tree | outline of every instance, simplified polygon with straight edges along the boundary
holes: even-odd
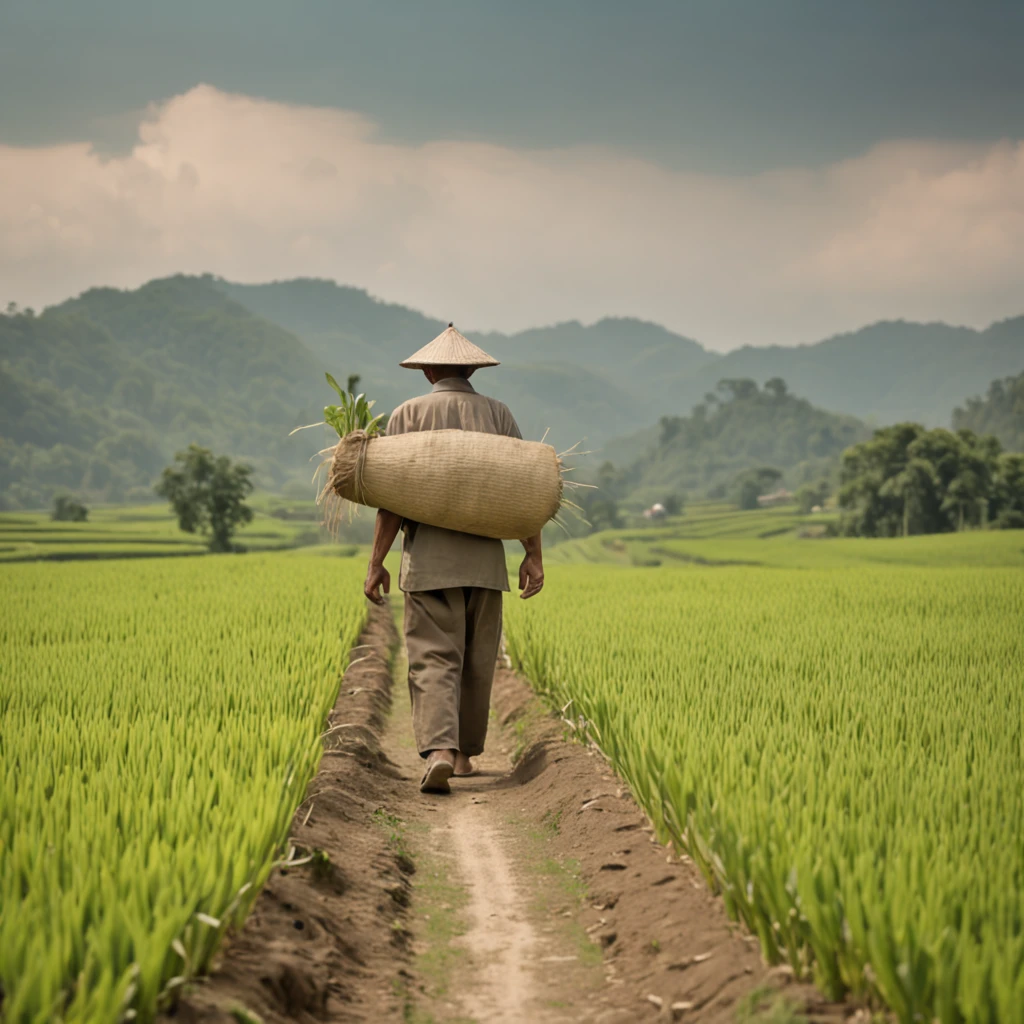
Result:
[[[662,503],[667,516],[677,516],[681,514],[684,506],[684,497],[676,491],[666,497]]]
[[[843,512],[839,528],[844,534],[864,536],[892,536],[962,530],[972,526],[983,527],[1002,510],[1012,510],[1018,487],[1013,481],[1014,463],[1001,453],[998,440],[990,435],[979,435],[964,429],[954,432],[939,428],[930,431],[917,424],[899,424],[875,432],[872,440],[848,448],[843,456],[839,503]],[[1008,525],[1007,516],[999,524]]]
[[[672,442],[684,425],[686,421],[681,417],[662,416],[659,421],[660,432],[659,437],[659,444],[664,446]]]
[[[746,471],[739,476],[736,481],[737,493],[737,504],[740,509],[749,510],[758,508],[758,498],[769,491],[782,477],[781,471],[773,467],[761,467]]]
[[[748,378],[727,378],[719,381],[717,385],[718,391],[728,394],[732,400],[741,402],[750,400],[758,394],[758,388],[756,382]]]
[[[773,377],[766,382],[764,386],[764,391],[779,400],[783,399],[788,393],[788,389],[785,381],[779,377]]]
[[[58,495],[55,499],[51,519],[55,521],[80,522],[87,522],[88,510],[83,503],[68,495]]]
[[[814,508],[824,505],[830,492],[830,485],[828,479],[823,479],[815,484],[807,483],[798,488],[795,496],[799,511],[803,514],[810,514]]]
[[[237,527],[252,520],[254,512],[243,502],[253,489],[251,478],[252,468],[244,464],[232,464],[228,456],[214,456],[212,452],[192,443],[187,450],[176,453],[174,465],[165,468],[155,488],[157,494],[167,498],[178,517],[180,529],[192,533],[198,532],[208,537],[210,550],[214,552],[232,551],[231,537]]]
[[[607,497],[597,496],[584,504],[584,511],[592,533],[610,529],[620,529],[624,524],[616,500]]]
[[[902,536],[908,536],[913,532],[921,532],[919,521],[928,495],[933,491],[935,484],[935,473],[930,463],[920,458],[911,458],[900,472],[883,483],[879,492],[886,497],[895,497],[902,505]],[[912,523],[916,528],[911,530]]]
[[[1009,452],[1001,455],[998,460],[991,511],[996,525],[1006,528],[1024,528],[1024,454]]]

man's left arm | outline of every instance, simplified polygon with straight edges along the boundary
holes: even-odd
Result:
[[[527,599],[539,593],[544,584],[541,532],[534,536],[520,540],[526,553],[519,570],[519,585],[522,599]],[[509,411],[505,430],[508,436],[521,439],[521,432],[514,418]]]
[[[527,599],[539,593],[544,584],[544,575],[542,553],[541,532],[532,537],[520,541],[527,552],[520,566],[519,577],[520,595],[521,599]]]

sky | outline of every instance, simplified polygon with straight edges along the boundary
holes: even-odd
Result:
[[[656,321],[715,348],[808,342],[885,317],[983,325],[1024,309],[1024,2],[924,0],[632,0],[484,0],[271,2],[267,0],[5,0],[0,7],[0,301],[42,307],[96,285],[131,287],[164,274],[210,272],[241,281],[323,276],[476,328],[512,330],[563,320],[628,315]]]

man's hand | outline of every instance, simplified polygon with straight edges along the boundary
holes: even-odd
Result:
[[[400,529],[402,518],[393,513],[382,509],[376,515],[373,543],[366,580],[364,584],[364,595],[378,606],[384,604],[384,599],[379,591],[382,586],[384,595],[390,593],[390,575],[384,567],[383,563]]]
[[[385,595],[390,593],[390,574],[383,564],[371,561],[369,565],[366,580],[364,584],[364,594],[369,600],[378,605],[384,605],[384,598],[380,592],[381,587]]]
[[[544,584],[544,575],[542,557],[539,553],[528,553],[521,564],[519,574],[519,586],[521,591],[520,598],[527,599],[539,593]]]

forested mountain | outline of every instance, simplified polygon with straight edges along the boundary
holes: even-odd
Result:
[[[362,375],[362,385],[383,412],[428,388],[420,373],[399,368],[398,361],[431,339],[444,326],[406,309],[375,302],[362,292],[314,281],[255,287],[230,286],[213,278],[176,277],[152,282],[136,290],[95,289],[35,316],[28,313],[0,316],[0,503],[14,508],[46,505],[56,490],[73,489],[97,501],[151,498],[151,483],[176,450],[194,441],[253,464],[259,486],[273,489],[310,480],[309,457],[322,440],[315,430],[289,438],[291,427],[317,420],[333,395],[322,378],[326,369],[342,380],[351,372]],[[601,373],[550,360],[541,364],[511,362],[473,378],[479,389],[509,402],[526,436],[538,438],[550,427],[549,441],[564,449],[585,437],[634,430],[648,413]],[[258,313],[268,308],[304,334],[302,338]],[[524,346],[524,355],[535,356],[538,346]]]
[[[1024,372],[1014,377],[1009,377],[991,382],[985,398],[973,397],[967,400],[964,407],[955,409],[953,416],[953,426],[955,430],[967,429],[979,434],[994,434],[1007,451],[1024,452]]]
[[[551,364],[572,368],[585,395],[607,397],[609,418],[593,422],[556,402],[540,427],[552,426],[558,441],[586,436],[591,446],[651,424],[663,415],[686,415],[722,378],[764,381],[778,376],[817,407],[840,411],[880,423],[911,419],[929,425],[948,424],[953,410],[968,395],[982,392],[994,378],[1024,372],[1024,317],[1000,321],[981,331],[939,323],[883,322],[805,346],[744,346],[722,356],[660,326],[634,319],[608,318],[590,326],[569,322],[508,335],[474,330],[471,324],[458,324],[458,310],[447,312],[468,335],[509,366],[530,366],[534,372]],[[376,301],[362,291],[319,280],[299,280],[252,286],[210,280],[256,313],[294,332],[325,361],[351,360],[386,401],[394,401],[395,362],[441,330],[442,323],[401,306]],[[512,404],[527,398],[502,369],[487,381],[491,392]]]
[[[768,466],[782,472],[782,481],[792,488],[833,472],[844,449],[870,435],[867,425],[853,417],[829,413],[790,393],[784,380],[772,378],[761,389],[752,379],[727,379],[686,417],[662,417],[654,446],[637,461],[605,480],[611,482],[617,497],[637,506],[663,500],[671,493],[719,497],[725,497],[742,472]]]
[[[154,475],[177,447],[195,441],[253,462],[259,487],[279,488],[308,474],[314,431],[288,440],[290,427],[316,419],[331,395],[322,380],[325,369],[342,379],[355,372],[382,412],[427,388],[420,375],[400,369],[396,363],[439,333],[444,324],[405,307],[375,300],[363,291],[316,279],[241,286],[209,276],[158,280],[132,291],[97,288],[42,313],[0,316],[0,499],[16,507],[47,502],[55,487],[81,489],[95,498],[147,495]],[[653,425],[663,416],[675,421],[713,417],[711,405],[687,415],[721,379],[765,381],[779,376],[813,405],[886,422],[909,419],[946,424],[955,406],[999,376],[1024,371],[1024,316],[980,331],[935,324],[884,323],[801,348],[743,348],[723,356],[656,325],[633,319],[606,319],[589,326],[570,322],[509,335],[463,328],[504,364],[474,377],[476,387],[509,403],[528,438],[544,435],[560,450],[580,441],[624,467],[654,448],[644,487],[683,477],[704,489],[718,469],[675,471]],[[736,434],[736,458],[753,457],[750,446]],[[971,403],[960,415],[980,415]]]
[[[750,378],[761,381],[777,376],[787,381],[791,389],[820,407],[846,412],[879,424],[909,419],[928,425],[948,425],[953,410],[967,395],[981,393],[992,379],[1024,370],[1024,316],[996,323],[982,331],[936,323],[882,322],[811,345],[791,347],[742,347],[692,374],[681,373],[674,378],[680,403],[675,411],[686,411],[722,378]]]
[[[509,335],[476,331],[463,324],[456,324],[503,364],[497,372],[480,372],[472,382],[481,390],[506,402],[513,410],[526,437],[539,438],[548,430],[548,440],[561,450],[585,438],[590,446],[648,423],[664,411],[677,408],[674,387],[665,383],[673,372],[695,370],[722,357],[655,324],[631,319],[605,319],[591,326],[570,322]],[[377,301],[362,291],[328,281],[305,279],[261,285],[241,285],[210,278],[210,282],[254,312],[281,325],[301,338],[337,377],[356,371],[363,377],[361,386],[387,409],[422,389],[422,380],[400,369],[397,363],[442,331],[447,321],[433,320],[405,307]]]
[[[320,363],[299,339],[241,306],[207,283],[196,279],[174,278],[153,282],[131,293],[98,288],[35,317],[26,313],[0,317],[0,494],[14,507],[44,503],[55,488],[73,488],[110,500],[151,495],[151,482],[175,450],[194,441],[252,462],[266,487],[280,486],[300,470],[305,474],[310,442],[286,437],[292,426],[317,418],[323,400],[310,385],[323,377]]]

